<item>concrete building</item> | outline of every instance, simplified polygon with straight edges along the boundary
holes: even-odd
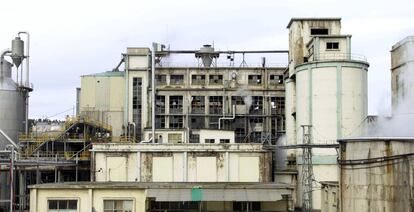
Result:
[[[393,111],[397,110],[399,105],[401,105],[408,100],[411,102],[412,95],[412,91],[414,88],[414,50],[414,36],[409,36],[392,46],[391,53],[391,77],[392,99],[392,105]]]
[[[201,139],[202,129],[216,129],[229,130],[235,133],[235,143],[252,142],[275,142],[279,136],[285,132],[284,99],[284,89],[283,72],[286,67],[272,67],[264,63],[246,67],[245,62],[239,67],[232,65],[217,66],[213,59],[207,67],[200,62],[196,65],[188,67],[182,66],[174,66],[162,61],[174,54],[188,54],[188,51],[173,51],[161,50],[157,52],[155,79],[156,91],[155,103],[156,109],[155,123],[156,133],[155,140],[160,143],[178,142],[183,143],[203,143],[207,141]],[[114,71],[82,76],[79,107],[81,115],[85,115],[111,125],[115,138],[120,135],[133,138],[134,142],[149,141],[151,130],[151,51],[147,48],[128,48],[124,56],[125,68],[123,72]],[[215,58],[222,54],[227,54],[233,57],[239,51],[217,52],[213,48],[204,46],[199,50],[189,52],[200,59],[199,54],[207,48]],[[250,55],[250,51],[241,51],[237,54]],[[265,54],[269,51],[255,51],[254,54]],[[269,53],[278,53],[282,52],[275,51]]]
[[[413,143],[414,139],[410,137],[361,137],[363,138],[340,139],[340,157],[341,179],[339,184],[341,195],[341,200],[340,207],[341,211],[383,211],[387,212],[396,211],[413,211],[413,196],[412,192],[414,188],[413,181],[413,159],[414,147]]]
[[[286,132],[287,144],[292,146],[304,144],[304,133],[302,126],[310,127],[309,132],[312,144],[336,144],[336,139],[353,135],[357,135],[361,132],[358,127],[367,116],[367,74],[368,64],[365,57],[353,54],[351,50],[351,35],[341,35],[341,25],[340,18],[292,18],[288,25],[289,33],[289,69],[286,73]],[[339,171],[336,160],[337,154],[334,148],[326,148],[322,149],[314,148],[312,154],[313,176],[316,181],[339,181]],[[302,179],[302,149],[288,151],[288,155],[297,156],[299,179]],[[312,197],[313,209],[321,210],[321,191],[314,191]],[[301,180],[299,180],[298,189],[298,208],[301,204],[302,190]]]

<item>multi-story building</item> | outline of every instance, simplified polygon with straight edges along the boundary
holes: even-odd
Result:
[[[286,67],[270,67],[264,64],[253,66],[243,65],[239,67],[226,65],[218,66],[214,60],[221,54],[235,54],[234,51],[218,52],[209,46],[204,46],[198,51],[191,52],[197,57],[205,53],[210,60],[209,64],[200,63],[192,67],[174,66],[162,62],[169,54],[177,54],[184,51],[158,51],[155,75],[155,124],[156,132],[155,141],[161,143],[194,143],[229,142],[225,139],[214,141],[203,138],[204,129],[211,129],[233,131],[235,136],[231,139],[237,143],[274,141],[285,131],[284,116],[284,88],[283,73]],[[114,71],[82,76],[82,81],[80,95],[80,114],[89,116],[95,119],[112,125],[114,136],[122,136],[133,137],[136,142],[149,141],[151,130],[151,81],[151,51],[147,48],[129,48],[124,56],[125,64],[125,72]],[[249,51],[243,51],[239,54],[249,54]],[[207,49],[212,52],[201,53]]]

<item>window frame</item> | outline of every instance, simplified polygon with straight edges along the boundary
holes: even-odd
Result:
[[[334,42],[326,42],[326,50],[329,51],[339,51],[340,49],[340,42],[336,41]]]
[[[116,197],[112,198],[110,197],[106,197],[108,198],[103,198],[102,202],[102,206],[103,212],[110,212],[111,209],[105,209],[105,201],[132,201],[132,207],[131,212],[135,212],[136,208],[135,207],[135,198],[129,197],[126,198],[122,197]]]
[[[47,211],[49,212],[51,209],[49,208],[50,206],[50,201],[68,201],[75,200],[76,202],[76,210],[77,212],[81,211],[79,209],[80,202],[80,198],[64,197],[56,197],[52,198],[47,198]],[[62,210],[66,210],[62,212],[64,212],[69,210],[70,209],[52,209],[53,210],[57,210],[59,212]],[[71,210],[75,210],[75,209],[71,209]]]

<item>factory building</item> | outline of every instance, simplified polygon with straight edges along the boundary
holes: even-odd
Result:
[[[289,35],[289,69],[286,73],[286,132],[287,144],[293,147],[306,144],[322,146],[336,144],[336,139],[361,134],[358,126],[367,118],[367,76],[368,64],[365,57],[351,53],[351,35],[342,35],[340,18],[294,18],[288,23]],[[322,181],[339,181],[339,170],[337,164],[337,153],[335,148],[311,148],[309,157],[302,153],[303,149],[288,150],[288,155],[296,155],[299,175],[297,198],[298,207],[307,201],[313,209],[321,210],[321,191],[313,189]],[[308,183],[308,186],[303,186],[302,183]],[[302,191],[307,187],[310,191]],[[312,193],[304,200],[305,196]],[[307,159],[312,158],[308,161],[303,161]]]
[[[221,52],[215,51],[211,46],[207,45],[198,50],[190,52],[199,59],[199,64],[191,67],[170,66],[166,61],[171,54],[190,54],[185,51],[160,51],[156,53],[155,86],[156,91],[155,102],[155,142],[160,143],[228,143],[230,138],[236,143],[263,142],[273,143],[285,132],[284,99],[284,86],[283,73],[286,67],[275,67],[269,66],[264,63],[250,66],[244,63],[239,67],[232,65],[218,66],[215,61],[221,54],[233,58],[235,51]],[[119,140],[118,136],[128,139],[134,142],[149,141],[151,132],[152,93],[151,88],[151,51],[147,48],[128,48],[124,56],[125,68],[124,72],[114,71],[82,76],[79,109],[81,114],[112,125],[114,139]],[[202,129],[233,131],[234,137],[213,140],[205,138],[204,133],[209,133]],[[251,53],[247,51],[238,53],[245,55]],[[264,54],[268,52],[257,51],[253,53]]]

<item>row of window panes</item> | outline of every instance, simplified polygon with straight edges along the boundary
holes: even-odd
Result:
[[[206,83],[206,75],[192,75],[191,78],[191,84],[196,85],[205,85]],[[223,75],[209,75],[209,84],[212,85],[222,85],[223,83]],[[184,81],[184,75],[170,75],[170,85],[182,85]],[[258,85],[262,84],[262,75],[248,75],[248,84],[253,85]],[[283,84],[283,75],[270,75],[270,84]],[[159,85],[166,85],[167,83],[167,75],[156,75],[156,83]]]
[[[76,200],[48,200],[48,211],[51,212],[77,212],[78,205],[78,201]],[[132,212],[133,210],[133,201],[131,200],[104,200],[104,212]]]

